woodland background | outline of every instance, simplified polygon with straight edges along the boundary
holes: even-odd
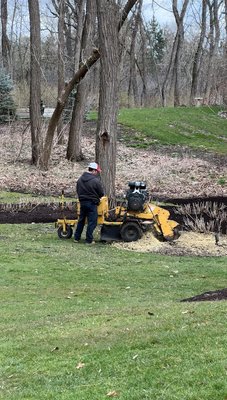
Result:
[[[140,0],[52,0],[48,2],[35,0],[1,0],[1,72],[13,89],[11,93],[15,108],[29,107],[30,115],[31,145],[31,164],[46,171],[49,167],[54,136],[60,146],[66,140],[66,159],[74,163],[84,159],[86,150],[82,149],[83,120],[89,111],[96,109],[99,114],[95,136],[95,159],[100,163],[103,170],[102,178],[106,192],[113,200],[115,196],[117,145],[117,118],[119,107],[177,107],[203,105],[227,105],[227,0],[181,0],[152,1]],[[157,9],[160,15],[168,10],[171,16],[171,25],[159,23],[156,17]],[[55,108],[54,112],[48,123],[42,120],[42,105]],[[15,109],[10,116],[13,120]]]

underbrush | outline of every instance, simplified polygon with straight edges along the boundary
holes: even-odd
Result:
[[[75,245],[72,240],[59,240],[53,225],[32,224],[28,225],[0,225],[1,277],[1,306],[0,398],[7,400],[33,399],[80,400],[98,400],[114,397],[124,400],[152,399],[203,400],[222,400],[227,396],[225,347],[227,343],[225,322],[226,302],[181,303],[180,300],[206,291],[227,287],[226,268],[226,258],[187,257],[161,256],[150,253],[134,253],[98,243],[94,246],[86,246],[83,242]]]

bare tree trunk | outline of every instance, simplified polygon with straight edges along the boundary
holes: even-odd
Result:
[[[136,41],[139,27],[139,23],[141,16],[142,2],[143,1],[139,0],[138,7],[133,20],[132,34],[131,36],[130,57],[130,67],[129,76],[128,97],[128,106],[130,106],[132,97],[133,95],[133,104],[131,104],[137,107],[139,106],[139,101],[138,86],[137,82],[136,65]]]
[[[227,0],[225,0],[225,35],[225,39],[224,56],[224,79],[223,101],[226,106],[227,104]]]
[[[79,161],[83,159],[81,144],[81,139],[83,123],[85,106],[86,101],[88,92],[88,82],[87,78],[77,86],[77,93],[76,91],[75,99],[70,127],[66,159],[73,161]],[[83,32],[81,32],[82,39],[80,41],[80,53],[83,57],[87,57],[91,50],[90,42],[91,42],[94,35],[95,23],[96,12],[96,8],[94,0],[87,0],[86,9],[86,14]],[[78,62],[79,64],[79,57]]]
[[[65,15],[66,23],[64,24],[65,40],[66,43],[65,44],[66,49],[67,57],[69,61],[69,70],[73,64],[73,48],[72,44],[73,40],[72,35],[72,26],[70,10],[68,3],[66,1],[65,10]]]
[[[98,120],[96,136],[96,160],[100,163],[102,170],[102,180],[106,193],[111,201],[115,201],[115,186],[116,164],[116,152],[117,130],[118,95],[118,79],[119,57],[119,44],[118,31],[119,9],[114,0],[97,0],[97,5],[98,25],[101,60],[100,83],[100,94]]]
[[[177,7],[177,0],[173,0],[173,11],[177,25],[177,34],[178,38],[176,52],[174,61],[173,66],[173,76],[174,98],[174,106],[179,106],[180,104],[180,85],[181,65],[181,61],[182,49],[184,38],[184,27],[183,22],[189,1],[190,0],[184,0],[182,7],[181,13],[179,14]]]
[[[164,107],[166,107],[167,103],[166,99],[167,97],[167,89],[169,82],[169,78],[172,72],[173,66],[173,64],[175,57],[178,45],[178,36],[176,33],[174,40],[171,53],[170,58],[165,76],[161,89],[162,105]]]
[[[179,82],[180,76],[180,65],[181,53],[184,37],[184,28],[183,23],[189,0],[184,0],[180,14],[178,10],[177,0],[172,0],[172,6],[177,26],[177,31],[174,40],[173,44],[169,63],[163,83],[161,91],[162,91],[162,105],[166,107],[166,93],[168,84],[170,84],[170,92],[173,88],[174,92],[174,105],[176,106],[180,104],[180,80]],[[172,78],[170,81],[168,80],[172,74]]]
[[[64,51],[64,29],[65,7],[65,0],[59,0],[58,7],[58,96],[60,96],[65,85],[65,72]],[[62,118],[60,118],[58,123],[57,132],[58,144],[63,144],[64,139],[63,130],[63,123]]]
[[[84,115],[84,107],[87,97],[88,91],[87,76],[86,79],[80,82],[80,83],[77,87],[77,92],[75,96],[71,122],[70,125],[69,137],[68,142],[66,158],[71,161],[81,161],[84,157],[82,151],[81,142],[82,130]]]
[[[45,141],[43,153],[42,166],[43,169],[48,169],[48,166],[51,153],[53,140],[56,127],[70,93],[74,88],[85,76],[89,70],[96,61],[100,58],[100,54],[98,50],[94,49],[92,54],[81,66],[74,75],[72,79],[68,83],[65,87],[59,98],[58,98],[56,106],[48,125]],[[133,6],[136,4],[137,0],[128,0],[125,6],[122,11],[120,20],[118,24],[118,31],[120,30]]]
[[[40,23],[39,2],[38,0],[28,0],[30,20],[30,43],[31,55],[30,68],[31,72],[30,77],[30,109],[31,131],[32,153],[32,164],[38,165],[42,151],[41,128],[41,112],[40,108],[41,98],[41,89],[40,85],[41,75],[41,69],[40,65],[41,55]]]
[[[2,57],[3,67],[7,70],[5,71],[9,71],[9,66],[10,48],[10,44],[7,33],[7,25],[8,15],[7,4],[7,0],[1,0],[1,15],[2,35]]]
[[[209,39],[210,43],[209,56],[207,68],[206,86],[205,91],[205,95],[206,103],[209,104],[210,100],[211,90],[214,83],[214,71],[215,67],[214,62],[216,53],[217,53],[220,37],[220,29],[219,24],[218,11],[219,7],[218,0],[212,0],[214,1],[207,0],[208,8],[209,8],[210,26],[210,30]]]
[[[147,39],[143,23],[142,18],[140,20],[141,46],[141,57],[142,61],[141,74],[142,84],[141,105],[145,107],[148,107],[149,105],[148,90],[147,91],[148,82],[148,78],[146,61],[147,43]]]
[[[200,35],[198,43],[193,62],[192,79],[191,88],[190,99],[190,103],[191,105],[195,104],[195,98],[197,95],[198,85],[199,75],[201,64],[201,59],[203,47],[206,31],[206,25],[207,5],[207,0],[202,0],[202,9],[201,28]]]
[[[83,29],[84,24],[85,20],[84,15],[84,9],[86,1],[87,0],[80,0],[78,1],[77,2],[77,26],[75,42],[74,53],[75,54],[74,65],[75,71],[77,71],[78,70],[81,57],[81,44]]]

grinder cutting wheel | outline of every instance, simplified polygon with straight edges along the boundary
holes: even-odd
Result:
[[[118,206],[111,210],[109,208],[108,203],[108,199],[106,196],[102,197],[98,209],[98,225],[101,225],[101,241],[121,241],[130,242],[140,239],[145,231],[150,228],[155,236],[162,241],[172,241],[178,239],[180,235],[180,228],[178,223],[169,219],[170,214],[169,211],[149,202],[149,195],[146,187],[146,183],[141,181],[129,182],[129,188],[126,193],[126,199]],[[59,220],[55,223],[58,228],[58,234],[59,238],[71,238],[73,233],[73,228],[77,222],[77,220],[69,220],[64,218]],[[77,215],[79,215],[79,203],[77,203]]]

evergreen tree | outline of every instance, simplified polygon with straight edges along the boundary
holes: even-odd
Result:
[[[148,40],[149,46],[148,51],[150,54],[151,59],[156,63],[160,63],[161,62],[163,58],[164,52],[166,46],[166,42],[163,31],[160,27],[154,16],[153,18],[147,25],[146,29]]]
[[[5,73],[3,69],[0,68],[0,122],[4,122],[9,120],[11,117],[15,115],[15,111],[16,109],[15,104],[12,97],[11,92],[13,88],[13,85],[11,80],[9,76]]]

